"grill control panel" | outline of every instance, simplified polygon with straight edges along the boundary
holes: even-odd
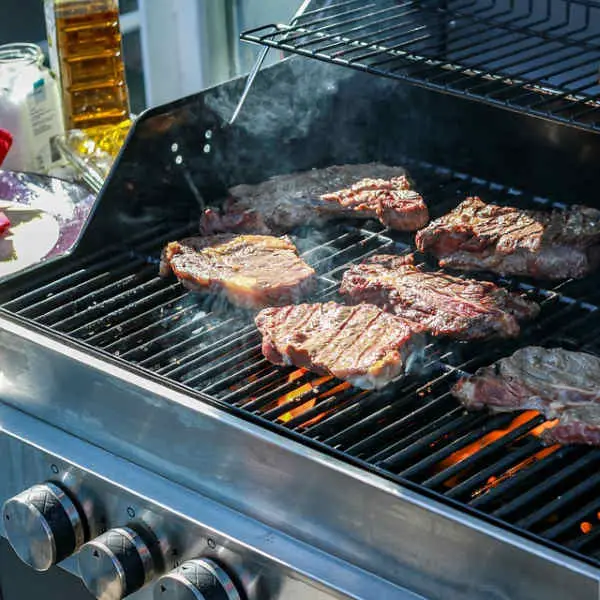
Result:
[[[198,559],[186,562],[178,568],[158,580],[154,588],[154,600],[242,600],[236,585],[230,576],[218,563],[210,559]]]
[[[73,555],[77,565],[77,570],[87,590],[98,600],[120,600],[148,587],[147,598],[157,600],[240,600],[244,597],[239,583],[235,582],[222,565],[213,558],[196,558],[177,565],[177,551],[170,551],[170,540],[162,536],[143,520],[134,521],[126,526],[111,528],[89,541],[90,528],[84,513],[72,492],[67,492],[64,485],[48,482],[35,485],[4,502],[2,512],[5,536],[21,560],[37,571],[45,571]],[[150,522],[159,523],[154,513],[146,512],[146,519]]]
[[[7,539],[20,559],[37,571],[46,571],[72,554],[84,543],[86,535],[89,530],[84,515],[64,489],[56,484],[49,482],[33,486],[5,502],[2,511],[2,518]]]
[[[81,580],[93,596],[101,600],[189,600],[323,600],[376,597],[380,600],[417,600],[417,596],[265,525],[202,494],[171,481],[7,407],[0,402],[0,456],[6,457],[5,477],[0,478],[0,502],[3,506],[0,531],[23,561],[34,569],[42,571],[56,565]],[[7,431],[12,424],[22,432],[24,419],[30,434],[39,434],[32,442]]]

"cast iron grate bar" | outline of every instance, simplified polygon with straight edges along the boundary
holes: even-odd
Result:
[[[482,463],[489,463],[491,456],[505,450],[508,444],[530,432],[532,428],[545,422],[545,418],[538,414],[530,419],[520,426],[500,437],[494,442],[484,446],[479,450],[472,454],[473,460],[469,462],[471,469]],[[462,460],[423,481],[422,484],[433,489],[437,488],[452,478],[464,471],[464,461],[469,456]],[[439,462],[439,453],[438,456],[430,457],[428,464]],[[452,447],[444,449],[443,454],[446,457],[452,452]],[[457,445],[459,450],[465,446],[463,439]],[[419,468],[423,469],[425,465],[419,464],[412,468],[416,469]]]
[[[427,348],[430,358],[419,370],[378,391],[357,390],[348,384],[299,369],[276,367],[263,358],[252,312],[232,308],[222,300],[192,295],[174,280],[157,278],[158,260],[163,243],[188,233],[187,229],[172,231],[162,229],[130,246],[56,272],[48,269],[47,280],[34,290],[12,290],[3,307],[169,379],[205,393],[323,446],[333,448],[399,482],[409,481],[485,514],[551,539],[594,560],[600,550],[600,535],[583,536],[579,520],[594,521],[589,504],[600,483],[585,474],[600,462],[600,451],[595,449],[543,447],[538,429],[547,425],[538,413],[492,415],[466,412],[451,396],[450,390],[459,377],[528,343],[586,346],[595,351],[600,326],[599,295],[596,278],[563,282],[548,290],[526,279],[488,277],[507,287],[524,293],[542,305],[542,313],[535,322],[524,325],[520,339],[466,344],[438,340]],[[376,223],[330,225],[316,236],[299,232],[295,239],[304,258],[317,269],[320,285],[312,300],[336,299],[340,278],[349,264],[379,252],[405,253],[411,251],[412,236],[386,230]],[[467,195],[479,195],[489,201],[531,208],[550,207],[552,202],[432,165],[407,163],[414,181],[427,199],[434,217],[452,208]],[[434,266],[423,258],[425,268]]]
[[[532,497],[542,499],[561,496],[560,490],[567,488],[580,477],[585,477],[591,467],[599,458],[597,452],[588,452],[580,459],[572,463],[562,464],[560,469],[540,481],[534,481],[535,485],[530,489],[529,494],[521,494],[510,501],[504,503],[494,513],[496,517],[504,518],[517,519],[524,515],[532,521],[538,518],[539,511],[529,512],[529,501]],[[544,507],[547,502],[540,502]]]
[[[520,494],[524,491],[534,487],[539,479],[545,478],[547,471],[558,472],[566,459],[568,465],[577,459],[579,448],[567,447],[558,450],[548,457],[539,460],[535,458],[537,452],[543,448],[539,440],[525,459],[531,463],[525,468],[516,468],[523,463],[523,456],[508,456],[506,465],[498,464],[489,469],[492,479],[487,486],[478,481],[474,484],[478,491],[468,503],[472,506],[484,509],[490,512],[504,506],[508,499],[517,497],[521,498]],[[450,491],[448,495],[461,494],[467,490],[456,489],[462,486],[458,486]],[[584,458],[588,461],[592,458],[590,454],[586,454]],[[484,481],[488,483],[488,477]],[[466,489],[467,480],[464,484]]]
[[[541,443],[536,438],[531,438],[526,443],[503,458],[486,466],[481,467],[472,475],[452,486],[445,494],[449,497],[464,500],[473,506],[475,502],[468,502],[472,498],[481,498],[492,489],[500,489],[505,494],[504,486],[497,487],[502,480],[498,480],[497,474],[509,473],[520,464],[531,459],[541,448]],[[526,472],[530,477],[534,473],[532,466],[522,472]],[[501,437],[497,442],[500,449],[505,440]],[[481,455],[478,451],[476,459],[481,460]],[[478,490],[473,494],[473,489]]]
[[[596,130],[600,129],[600,82],[598,76],[600,49],[595,26],[600,20],[600,5],[577,0],[529,2],[527,10],[517,4],[493,0],[484,4],[472,2],[465,4],[459,0],[381,0],[365,3],[350,0],[320,7],[320,0],[314,0],[307,11],[292,25],[270,24],[243,32],[241,40],[387,77],[529,114],[568,123],[584,129]]]

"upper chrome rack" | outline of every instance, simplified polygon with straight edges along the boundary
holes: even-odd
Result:
[[[588,130],[600,130],[600,2],[596,0],[374,0],[312,0],[304,12],[288,25],[272,24],[242,32],[242,40],[400,80],[524,113],[567,123]]]

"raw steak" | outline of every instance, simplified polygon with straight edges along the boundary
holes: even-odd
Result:
[[[230,190],[230,196],[225,202],[220,213],[209,208],[201,218],[200,231],[205,234],[223,232],[284,233],[296,227],[306,225],[318,225],[329,219],[352,218],[376,219],[390,228],[405,231],[415,231],[428,223],[428,210],[421,196],[412,190],[404,168],[373,164],[335,166],[299,173],[277,176],[257,185],[240,185]]]
[[[424,229],[417,233],[416,244],[419,250],[431,253],[438,257],[440,266],[470,271],[479,270],[491,271],[504,275],[528,275],[532,277],[552,280],[583,276],[596,267],[600,259],[600,211],[582,206],[573,206],[567,210],[535,211],[488,204],[475,196],[467,199],[450,213],[432,222]]]
[[[511,356],[500,360],[490,366],[479,369],[474,375],[458,382],[452,393],[469,409],[479,409],[487,407],[496,412],[531,409],[541,412],[548,419],[558,419],[558,424],[543,434],[547,442],[600,445],[600,359],[594,355],[555,348],[549,349],[531,346],[520,349]]]
[[[223,292],[232,303],[246,308],[256,308],[293,302],[312,290],[315,283],[315,271],[299,257],[295,246],[288,238],[259,235],[239,235],[225,234],[206,237],[192,237],[169,243],[163,251],[161,259],[160,274],[165,277],[172,271],[187,288],[196,291]]]
[[[376,255],[353,267],[344,273],[340,292],[355,302],[366,302],[374,304],[396,315],[420,324],[435,335],[446,335],[461,339],[480,339],[496,335],[503,337],[515,337],[520,333],[519,320],[536,317],[540,306],[492,283],[454,277],[440,272],[425,272],[414,265],[414,258],[411,254],[406,256]]]
[[[333,302],[321,304],[305,304],[263,309],[254,320],[263,337],[262,352],[268,360],[279,365],[292,365],[322,374],[331,374],[362,389],[381,388],[404,372],[410,357],[421,349],[422,336],[418,332],[419,328],[372,305],[365,304],[349,307]]]

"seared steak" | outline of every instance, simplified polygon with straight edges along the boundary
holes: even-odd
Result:
[[[279,365],[292,365],[322,374],[331,374],[362,389],[381,388],[405,371],[410,356],[418,350],[421,337],[409,323],[372,305],[363,304],[351,307],[331,302],[321,304],[304,304],[265,309],[257,315],[255,322],[263,337],[262,351],[267,360]]]
[[[589,354],[567,351],[559,348],[547,349],[539,347],[527,347],[517,351],[511,356],[500,360],[490,366],[479,369],[474,376],[459,381],[452,393],[469,409],[479,409],[487,407],[496,412],[530,409],[539,411],[548,419],[558,419],[558,424],[542,434],[548,442],[600,445],[600,358]]]
[[[366,302],[374,304],[396,315],[420,324],[435,335],[446,335],[461,339],[480,339],[496,335],[503,337],[515,337],[520,333],[519,320],[535,317],[539,312],[539,305],[492,283],[454,277],[440,272],[425,272],[414,265],[413,254],[405,256],[376,255],[353,267],[344,273],[340,293],[357,302]]]
[[[261,307],[289,303],[297,300],[313,288],[315,271],[298,256],[297,249],[289,239],[258,235],[238,235],[226,234],[206,237],[192,237],[169,243],[163,251],[161,259],[160,274],[165,277],[172,271],[187,288],[196,291],[223,292],[232,303],[244,307]]]
[[[283,233],[301,225],[317,225],[328,219],[353,217],[377,219],[388,227],[404,231],[414,231],[426,225],[428,218],[428,210],[421,196],[411,189],[404,168],[373,164],[335,166],[299,173],[277,176],[257,185],[240,185],[230,190],[230,197],[225,201],[220,214],[209,208],[200,220],[200,231],[205,234],[224,232]]]
[[[597,266],[600,258],[600,211],[582,206],[574,206],[566,210],[536,211],[486,204],[479,197],[468,198],[450,213],[432,222],[424,229],[417,233],[416,244],[419,250],[431,253],[438,257],[440,265],[467,271],[486,270],[506,275],[528,275],[535,278],[550,279],[562,279],[572,277],[581,277]]]

